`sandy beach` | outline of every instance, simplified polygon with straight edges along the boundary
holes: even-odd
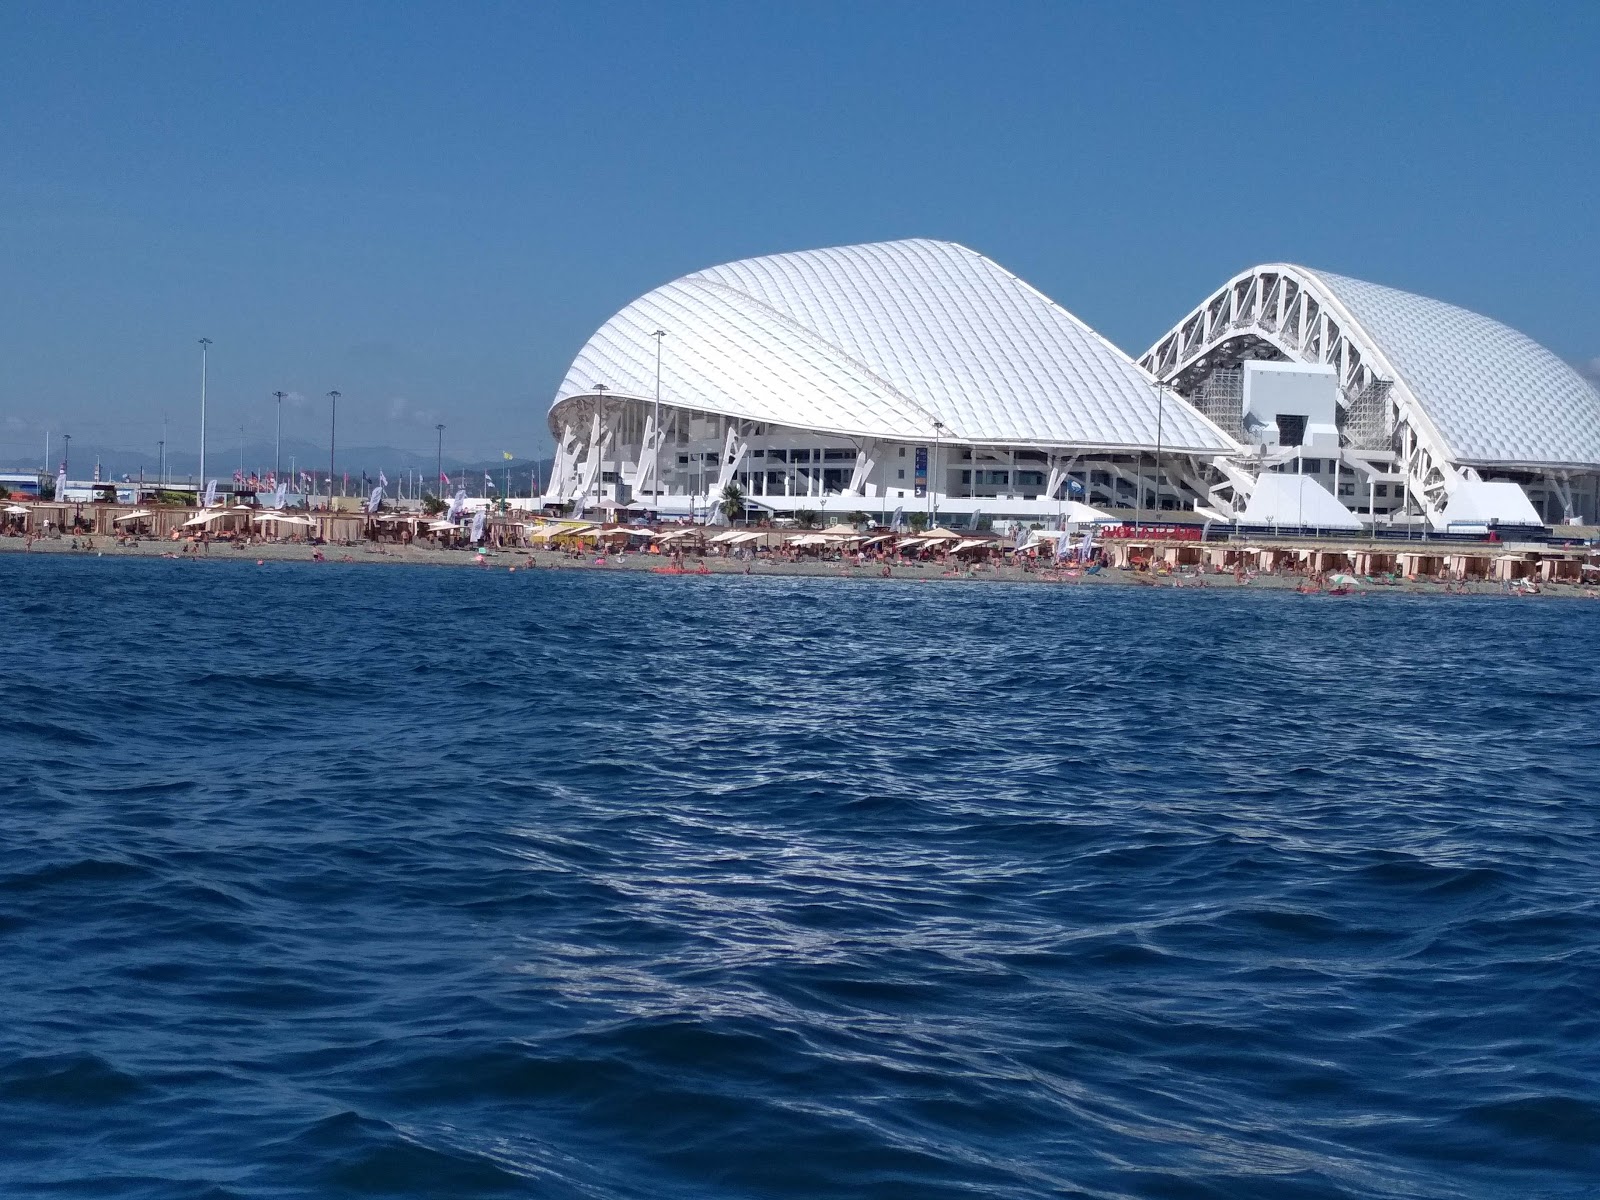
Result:
[[[712,575],[797,576],[954,583],[989,581],[1039,585],[1238,589],[1297,592],[1305,578],[1294,574],[1254,574],[1239,582],[1233,575],[1189,572],[1151,573],[1105,569],[1096,574],[1006,566],[956,570],[939,563],[878,564],[856,565],[837,561],[771,558],[749,559],[685,556],[683,573],[667,573],[668,559],[651,554],[574,555],[558,549],[491,549],[481,555],[465,550],[378,544],[316,547],[299,543],[247,544],[216,542],[186,554],[172,543],[149,540],[118,547],[114,538],[68,538],[37,539],[29,546],[24,538],[0,538],[0,553],[65,555],[104,558],[165,558],[202,563],[223,561],[300,562],[317,568],[356,564],[395,564],[487,570],[572,570],[657,573],[677,580]],[[1545,585],[1532,597],[1496,582],[1476,581],[1447,585],[1427,580],[1410,580],[1397,583],[1365,583],[1351,594],[1479,595],[1526,598],[1549,597],[1600,599],[1595,587]]]

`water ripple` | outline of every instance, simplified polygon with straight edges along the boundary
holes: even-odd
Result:
[[[0,824],[0,941],[8,971],[0,1039],[0,1192],[83,1196],[1028,1197],[1584,1197],[1600,1174],[1600,910],[1598,612],[1589,606],[1393,596],[1309,606],[1279,595],[822,580],[314,567],[7,557],[0,681],[12,703],[0,754],[9,786]]]

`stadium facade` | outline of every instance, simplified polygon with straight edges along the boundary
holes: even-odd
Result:
[[[1353,520],[1523,524],[1593,516],[1600,469],[1600,395],[1556,356],[1494,321],[1435,301],[1293,266],[1265,266],[1235,277],[1135,362],[1067,310],[982,255],[950,242],[910,240],[773,255],[702,270],[655,289],[618,312],[588,340],[570,367],[548,412],[558,451],[544,501],[581,510],[627,505],[669,514],[703,514],[735,483],[752,507],[775,514],[924,513],[945,524],[1085,519],[1095,513],[1150,519],[1183,510],[1214,519],[1295,523],[1310,493],[1313,511],[1355,514]],[[1292,488],[1257,486],[1263,474],[1301,475]]]

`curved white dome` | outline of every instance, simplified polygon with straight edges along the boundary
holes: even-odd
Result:
[[[1300,268],[1316,278],[1362,328],[1424,408],[1460,462],[1476,464],[1600,464],[1600,395],[1567,363],[1525,335],[1483,315],[1433,299],[1331,273]]]
[[[580,351],[557,392],[550,418],[562,402],[604,385],[608,395],[650,399],[655,395],[656,329],[662,329],[661,398],[664,404],[732,417],[833,433],[914,441],[932,438],[937,420],[947,441],[1069,447],[1154,448],[1158,439],[1158,397],[1150,376],[1073,315],[985,257],[954,243],[918,239],[773,255],[698,271],[648,293],[612,317]],[[1228,437],[1179,398],[1167,396],[1161,412],[1160,444],[1173,451],[1224,452],[1234,448]]]

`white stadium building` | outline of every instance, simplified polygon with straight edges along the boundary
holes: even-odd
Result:
[[[1600,461],[1600,396],[1568,366],[1527,338],[1474,313],[1373,285],[1280,265],[1239,275],[1135,362],[1069,312],[987,258],[952,242],[909,240],[766,256],[699,271],[658,288],[623,308],[590,338],[568,370],[548,414],[557,452],[544,502],[581,510],[629,508],[671,515],[705,515],[735,483],[753,510],[770,514],[925,514],[942,525],[976,524],[981,518],[1055,524],[1099,517],[1171,519],[1184,511],[1211,520],[1332,526],[1428,519],[1435,527],[1530,524],[1593,516]]]

